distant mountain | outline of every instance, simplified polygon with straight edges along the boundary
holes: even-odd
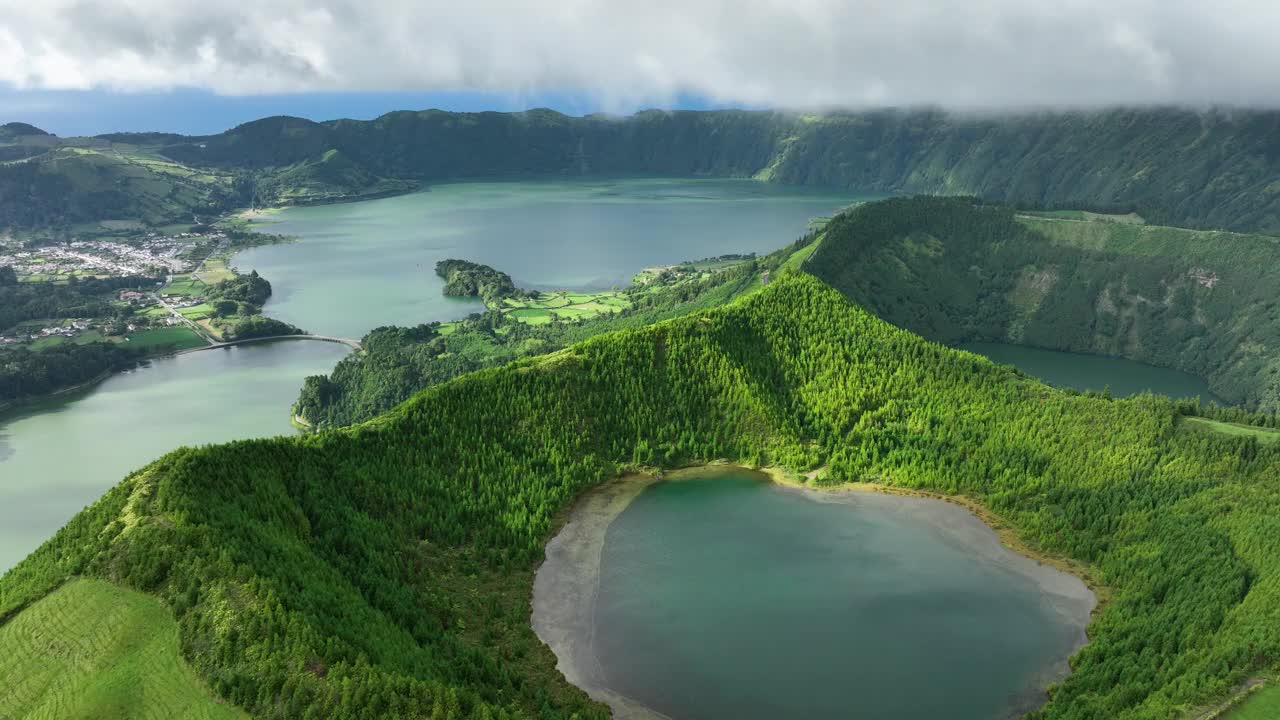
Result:
[[[27,123],[15,122],[0,125],[0,141],[8,141],[23,137],[34,136],[48,136],[51,134]]]
[[[967,116],[939,111],[882,111],[806,116],[774,112],[724,111],[643,112],[627,117],[601,116],[571,117],[549,110],[508,113],[393,112],[371,121],[339,120],[320,123],[293,117],[264,118],[213,136],[185,137],[162,134],[116,134],[101,136],[96,142],[163,157],[189,168],[214,169],[253,182],[248,202],[262,205],[337,201],[405,191],[426,183],[465,178],[639,173],[747,177],[790,184],[844,187],[868,191],[970,195],[1020,205],[1138,212],[1154,223],[1280,233],[1280,195],[1273,186],[1280,174],[1280,112],[1166,109]],[[0,194],[0,223],[11,211],[8,198]],[[57,175],[61,170],[41,160],[42,172]],[[0,167],[0,189],[12,168]]]

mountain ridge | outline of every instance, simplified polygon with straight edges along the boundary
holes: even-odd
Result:
[[[1137,212],[1155,223],[1280,233],[1280,111],[1218,109],[1124,108],[1107,110],[985,115],[929,110],[883,110],[806,115],[766,110],[646,111],[623,117],[596,115],[575,117],[544,109],[513,113],[458,113],[435,110],[389,112],[371,121],[345,119],[317,122],[283,115],[255,120],[215,135],[182,137],[160,134],[102,135],[98,142],[146,142],[148,151],[185,165],[252,176],[259,189],[248,196],[223,194],[227,210],[236,203],[280,204],[345,200],[408,190],[432,182],[505,176],[649,174],[749,177],[790,184],[851,188],[864,191],[970,195],[1018,205]],[[335,149],[345,161],[346,171],[315,181],[311,170]],[[0,224],[6,209],[4,174],[13,170],[0,164]],[[314,187],[288,174],[305,170]]]

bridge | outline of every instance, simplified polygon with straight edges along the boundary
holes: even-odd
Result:
[[[214,342],[202,347],[186,349],[175,353],[179,355],[249,344],[285,340],[306,340],[336,343],[345,345],[355,350],[361,350],[361,343],[354,339],[338,337],[306,334],[290,334],[288,335],[278,335],[220,342]]]

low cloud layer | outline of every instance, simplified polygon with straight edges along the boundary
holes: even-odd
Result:
[[[552,2],[469,0],[465,2],[346,0],[0,0],[0,82],[18,88],[153,90],[188,86],[232,94],[349,90],[477,90],[519,94],[555,91],[590,92],[606,107],[665,102],[680,95],[696,95],[720,103],[799,108],[934,104],[960,108],[1005,108],[1164,103],[1280,106],[1280,4],[1269,0],[837,0],[559,0]]]

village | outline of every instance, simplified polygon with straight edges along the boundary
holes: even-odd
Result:
[[[227,241],[226,233],[214,230],[206,233],[184,232],[167,235],[152,231],[135,238],[119,239],[77,239],[64,243],[30,247],[0,247],[0,264],[10,265],[21,279],[29,281],[56,281],[72,277],[95,277],[140,276],[160,277],[191,271],[207,253],[201,251],[213,243],[223,246]]]
[[[205,299],[197,292],[166,292],[177,278],[183,279],[210,256],[225,250],[231,241],[221,229],[204,232],[167,233],[152,231],[125,238],[79,238],[56,244],[24,246],[7,237],[0,244],[0,266],[10,266],[19,283],[52,283],[58,286],[77,279],[150,278],[150,282],[110,291],[109,302],[117,311],[105,316],[35,319],[0,328],[0,347],[25,347],[36,350],[68,343],[160,341],[182,336],[182,342],[196,343],[198,336],[188,337],[193,320],[204,315],[190,309],[199,309]]]

